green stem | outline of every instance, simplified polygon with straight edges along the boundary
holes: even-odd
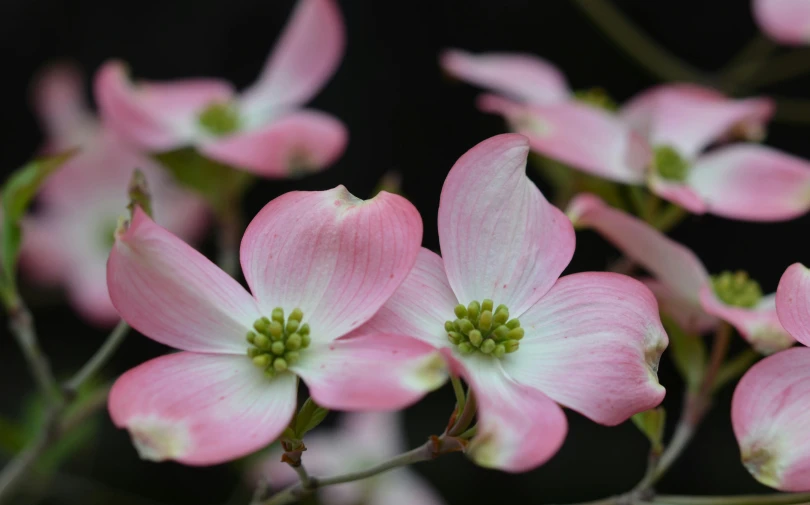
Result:
[[[241,238],[242,226],[242,219],[238,204],[234,201],[224,206],[218,215],[217,246],[218,252],[217,263],[220,268],[234,278],[239,270],[239,250]]]
[[[739,377],[753,365],[761,356],[761,355],[752,349],[747,348],[729,360],[718,370],[712,389],[713,393],[718,391],[731,381]]]
[[[30,370],[39,388],[46,400],[53,406],[58,404],[62,401],[56,381],[52,373],[48,359],[41,349],[36,332],[33,319],[27,307],[21,299],[17,298],[15,302],[8,310],[10,321],[10,329],[24,355]]]
[[[112,331],[102,345],[85,365],[70,379],[64,384],[63,389],[69,394],[75,394],[85,382],[97,373],[105,365],[120,346],[126,337],[130,328],[126,322],[121,320],[118,324]]]
[[[649,224],[651,221],[651,216],[649,213],[650,206],[648,200],[650,196],[644,188],[645,187],[634,185],[628,187],[635,214]]]
[[[796,505],[810,502],[810,493],[801,493],[789,494],[773,493],[775,494],[757,495],[723,496],[676,496],[662,495],[655,497],[653,503],[663,505]]]
[[[717,80],[720,88],[727,93],[732,93],[744,91],[748,83],[754,78],[767,62],[770,55],[778,46],[767,37],[762,34],[758,34],[745,45],[718,73]]]
[[[297,466],[289,465],[294,469],[298,475],[303,488],[309,488],[311,479],[306,469],[303,464],[298,464]]]
[[[758,73],[757,77],[751,79],[748,87],[751,89],[759,88],[770,85],[795,77],[800,76],[810,71],[810,49],[796,49],[773,59],[770,63],[765,66],[762,72]]]
[[[447,432],[448,435],[455,437],[466,431],[472,422],[477,410],[477,402],[475,394],[470,390],[467,395],[467,400],[463,412],[458,417],[455,423]]]
[[[450,378],[456,400],[457,406],[457,411],[459,415],[463,412],[465,404],[466,398],[463,386],[459,378],[452,374]]]
[[[590,20],[600,28],[611,40],[652,74],[665,81],[682,81],[705,82],[706,80],[702,73],[687,63],[673,55],[664,47],[656,42],[624,16],[619,9],[606,0],[574,0],[574,2]]]
[[[684,209],[674,204],[669,204],[663,211],[659,213],[655,220],[654,226],[661,232],[666,233],[680,223],[684,218],[688,216],[688,212]]]

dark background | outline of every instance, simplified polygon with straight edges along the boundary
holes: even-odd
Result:
[[[657,81],[608,40],[568,1],[492,0],[433,0],[398,2],[346,0],[340,2],[347,23],[348,49],[339,71],[312,105],[340,117],[349,127],[351,137],[347,152],[332,169],[300,181],[260,182],[250,191],[244,208],[250,218],[270,199],[290,189],[326,189],[342,183],[358,196],[367,197],[383,173],[394,168],[404,175],[404,192],[423,214],[426,246],[438,250],[436,223],[437,205],[443,179],[455,160],[477,142],[505,130],[501,119],[479,113],[472,104],[478,90],[443,77],[436,60],[441,48],[534,52],[560,65],[574,88],[602,86],[619,102]],[[8,0],[0,3],[0,44],[3,61],[0,165],[4,175],[30,158],[42,141],[27,99],[29,80],[44,63],[65,57],[77,61],[89,75],[108,57],[128,60],[136,77],[159,79],[193,76],[221,76],[243,87],[255,78],[293,6],[292,0],[140,0],[136,2],[112,2],[108,0]],[[554,503],[593,499],[629,490],[643,474],[648,444],[630,423],[607,429],[569,411],[570,433],[562,450],[551,462],[528,474],[512,475],[477,468],[460,455],[417,466],[451,504]],[[125,433],[114,430],[104,414],[103,427],[94,444],[62,469],[65,476],[46,503],[114,503],[89,490],[93,481],[121,493],[120,504],[222,504],[228,499],[240,478],[234,465],[201,469],[139,461]],[[717,70],[756,33],[748,0],[657,2],[637,0],[615,2],[637,23],[678,56],[705,71]],[[803,239],[810,228],[810,217],[777,224],[739,223],[711,217],[688,218],[672,235],[696,250],[710,271],[743,268],[760,281],[765,292],[773,292],[784,269],[794,261],[808,262],[808,246]],[[659,491],[671,494],[728,494],[766,491],[742,468],[729,422],[730,388],[725,389],[684,457],[660,483]],[[44,345],[59,376],[66,376],[87,359],[106,334],[86,326],[52,293],[36,293],[31,303]],[[22,399],[33,387],[11,335],[4,333],[0,341],[0,415],[18,416]],[[406,412],[411,445],[442,429],[452,404],[452,393],[442,389]],[[601,269],[618,255],[592,234],[579,234],[577,252],[569,271]],[[109,379],[164,350],[141,335],[132,335],[107,369]],[[766,142],[800,156],[810,157],[807,126],[775,123]],[[665,356],[660,379],[670,390],[664,403],[673,422],[680,407],[680,384]],[[795,79],[762,92],[801,97],[809,83],[807,79]],[[126,499],[129,494],[146,500]]]

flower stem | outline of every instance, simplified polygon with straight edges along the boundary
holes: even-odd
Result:
[[[455,437],[466,431],[472,422],[477,410],[477,402],[474,394],[471,389],[467,396],[467,400],[463,411],[457,419],[453,426],[447,431],[447,435]]]
[[[301,482],[302,488],[309,488],[311,479],[306,469],[302,463],[296,466],[290,465],[297,473]]]
[[[459,414],[463,411],[465,404],[466,400],[466,396],[464,391],[463,386],[459,378],[452,374],[450,378],[456,399],[457,406],[457,410]]]
[[[8,312],[10,320],[10,329],[22,351],[28,363],[29,368],[40,390],[50,405],[57,405],[61,400],[58,387],[51,370],[47,356],[42,352],[35,329],[34,322],[29,310],[21,299],[17,298],[13,304],[8,308]]]
[[[85,365],[70,379],[64,384],[63,388],[66,393],[72,395],[76,393],[86,381],[97,373],[109,360],[127,336],[130,326],[122,319],[112,331],[102,345]]]
[[[777,83],[807,73],[810,69],[810,49],[797,49],[775,58],[764,67],[763,71],[758,73],[757,76],[750,80],[750,88],[759,88]]]
[[[652,503],[660,505],[796,505],[810,502],[810,493],[772,493],[774,494],[756,495],[724,496],[673,496],[661,495],[656,497]]]

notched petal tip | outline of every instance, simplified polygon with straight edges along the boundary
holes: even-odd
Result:
[[[176,460],[182,458],[190,445],[190,437],[189,430],[184,424],[174,421],[152,417],[153,418],[130,419],[124,427],[129,431],[132,442],[141,459],[158,462],[170,460]]]
[[[447,362],[440,351],[436,352],[414,362],[409,374],[406,379],[406,383],[412,386],[414,390],[428,392],[433,391],[444,385],[447,381],[449,376],[449,366]]]

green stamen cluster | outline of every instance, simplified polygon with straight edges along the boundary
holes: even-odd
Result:
[[[474,301],[467,306],[461,305],[456,306],[454,310],[457,319],[445,322],[445,328],[448,333],[448,338],[462,353],[469,354],[477,351],[489,355],[500,357],[518,350],[520,341],[524,335],[524,330],[520,326],[518,319],[509,319],[509,309],[504,305],[500,305],[493,310],[493,300],[486,299],[481,303]]]
[[[610,111],[614,111],[618,110],[618,105],[603,88],[596,87],[583,90],[578,90],[574,92],[574,98],[583,103]]]
[[[762,292],[758,283],[749,277],[747,273],[743,271],[732,272],[728,271],[724,271],[720,275],[712,276],[711,281],[714,292],[719,299],[726,304],[732,306],[746,308],[752,308],[758,304],[762,297]]]
[[[689,172],[689,165],[672,146],[659,146],[654,149],[653,169],[661,178],[674,181],[685,181]]]
[[[211,134],[217,136],[227,135],[238,130],[240,125],[239,113],[231,104],[219,102],[214,102],[209,105],[199,114],[198,119],[199,124]]]
[[[280,308],[276,308],[272,311],[271,318],[263,317],[253,323],[254,330],[247,333],[246,340],[253,346],[248,348],[247,353],[257,367],[264,369],[266,375],[271,378],[277,374],[283,372],[300,359],[300,350],[307,348],[311,341],[309,324],[301,324],[303,317],[303,312],[297,308],[293,310],[285,321],[284,311]]]

